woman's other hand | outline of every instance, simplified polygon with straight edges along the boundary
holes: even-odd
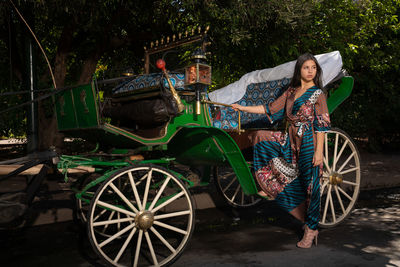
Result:
[[[319,150],[315,151],[313,159],[313,166],[317,166],[322,165],[323,161],[323,155],[322,151],[317,151]]]

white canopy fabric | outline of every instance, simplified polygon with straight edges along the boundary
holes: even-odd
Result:
[[[246,91],[247,86],[250,84],[278,80],[285,78],[292,78],[296,60],[276,66],[277,67],[253,71],[244,75],[237,81],[222,88],[209,93],[209,97],[211,101],[227,104],[231,104],[236,102],[242,98]],[[323,73],[322,82],[324,87],[327,84],[338,75],[342,68],[342,58],[338,50],[333,52],[317,55],[315,56],[322,69]]]

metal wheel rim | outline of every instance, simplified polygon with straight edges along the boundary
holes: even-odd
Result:
[[[351,212],[357,200],[360,188],[361,173],[359,153],[354,143],[348,135],[339,129],[333,129],[325,135],[324,162],[324,169],[321,181],[321,212],[320,227],[331,227],[336,225],[343,221]],[[333,146],[328,146],[328,135],[332,142]]]
[[[172,262],[181,254],[192,233],[194,224],[194,209],[191,197],[188,191],[178,179],[170,173],[162,168],[151,166],[141,166],[124,170],[109,178],[98,190],[91,203],[88,219],[89,236],[92,244],[98,254],[111,264],[115,266],[162,266]],[[114,181],[125,176],[136,185],[134,187],[130,181],[132,189],[132,201],[127,198],[122,191],[118,193],[115,189]],[[112,189],[116,194],[129,208],[129,210],[120,210],[118,207],[103,201],[102,195],[106,189]],[[94,228],[99,226],[115,224],[118,219],[122,226],[118,229],[115,234],[103,239]],[[154,221],[150,227],[144,230],[140,228],[135,220],[141,214],[146,211],[152,213]],[[99,221],[95,218],[104,210],[105,205],[111,210],[120,212],[121,216],[116,219],[112,218],[107,221]],[[178,188],[179,192],[164,202],[159,204],[157,202],[171,183]],[[170,244],[166,237],[163,237],[163,231],[170,231],[182,236],[182,239],[176,247]],[[176,201],[182,201],[186,203],[187,209],[160,214],[163,210]],[[154,196],[151,196],[152,181],[155,174],[166,176],[165,179],[161,184]],[[184,228],[179,228],[172,225],[165,224],[165,219],[173,218],[186,218],[187,222]],[[122,241],[123,245],[117,248],[118,252],[117,254],[105,251],[106,246],[117,240]],[[168,249],[170,254],[164,257],[160,256],[155,249],[155,242],[161,242],[164,247]],[[150,252],[150,258],[148,264],[143,265],[140,256],[146,252]],[[147,177],[143,177],[138,182],[135,172],[143,171],[147,173]],[[126,265],[120,263],[120,259],[127,256],[123,254],[129,254],[130,262]],[[138,186],[145,182],[145,192],[140,192]],[[126,197],[124,201],[119,193]],[[131,250],[126,249],[132,245]],[[100,218],[105,216],[101,215]]]
[[[88,203],[84,201],[83,202],[81,198],[77,198],[76,201],[77,210],[78,214],[78,218],[80,219],[82,223],[87,223],[87,214],[89,209],[90,203]],[[89,190],[91,191],[86,191],[86,193],[90,193],[94,195],[96,190]]]
[[[261,199],[256,197],[253,195],[245,195],[241,186],[236,176],[236,175],[231,167],[220,167],[215,169],[215,174],[216,184],[220,192],[229,205],[235,207],[242,208],[251,207],[259,203]]]

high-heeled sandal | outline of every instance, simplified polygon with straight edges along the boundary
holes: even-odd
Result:
[[[312,230],[307,226],[305,226],[304,236],[303,236],[302,240],[297,243],[297,247],[302,248],[311,248],[311,247],[313,243],[317,246],[318,234],[318,230]]]

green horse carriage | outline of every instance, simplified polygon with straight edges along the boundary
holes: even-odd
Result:
[[[81,155],[59,157],[58,168],[68,177],[75,178],[74,187],[80,218],[87,224],[89,237],[94,250],[108,263],[115,266],[159,266],[172,264],[183,251],[193,232],[195,221],[195,205],[189,188],[206,185],[214,180],[218,189],[229,204],[235,207],[250,207],[262,200],[256,196],[258,191],[252,173],[251,146],[242,142],[248,132],[266,129],[265,125],[254,123],[261,118],[247,117],[228,108],[230,103],[215,103],[206,91],[211,79],[211,68],[205,62],[200,48],[199,53],[194,53],[194,62],[180,72],[166,72],[162,63],[158,62],[163,72],[129,77],[115,87],[109,98],[103,98],[101,84],[95,81],[90,84],[76,87],[55,96],[56,110],[59,130],[69,136],[82,138],[99,144],[100,149]],[[354,142],[342,130],[332,129],[326,136],[324,171],[321,181],[321,227],[330,227],[338,224],[350,213],[358,196],[360,184],[360,158]],[[353,77],[343,76],[337,80],[329,90],[328,106],[331,112],[350,95],[353,85]],[[149,56],[172,48],[184,43],[204,40],[205,34],[195,37],[188,37],[165,44],[153,45],[145,53],[146,73],[149,69]],[[266,92],[268,85],[284,90],[287,78],[279,81],[253,83],[248,85],[245,93],[236,98],[244,100],[255,87]],[[268,88],[267,102],[275,98],[279,92]],[[277,125],[266,125],[278,130]],[[204,51],[204,41],[201,45]]]

